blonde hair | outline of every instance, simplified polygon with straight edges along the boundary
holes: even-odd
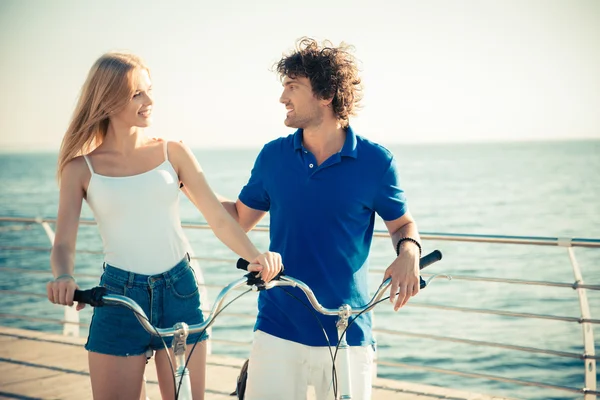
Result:
[[[120,110],[128,104],[135,92],[137,83],[133,72],[139,69],[148,70],[142,59],[132,54],[112,52],[100,57],[91,68],[84,84],[70,123],[62,141],[58,161],[58,169],[57,173],[59,181],[65,167],[71,160],[80,155],[87,154],[99,146],[106,135],[109,124],[109,114]]]

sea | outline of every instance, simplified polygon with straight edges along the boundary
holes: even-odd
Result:
[[[600,238],[600,140],[574,140],[570,141],[387,145],[396,157],[410,209],[422,233],[448,233],[553,237]],[[492,342],[580,354],[584,353],[582,328],[580,323],[448,310],[423,306],[434,305],[578,318],[581,314],[577,291],[566,288],[495,283],[456,279],[438,279],[396,313],[388,302],[378,306],[375,312],[375,327],[413,333]],[[378,360],[402,363],[404,367],[377,366],[381,377],[521,399],[582,399],[582,394],[434,372],[429,368],[481,374],[581,389],[584,385],[584,360],[404,335],[378,334]],[[44,300],[45,284],[50,278],[49,240],[40,225],[0,221],[0,267],[11,269],[0,272],[0,325],[58,333],[63,329],[60,324],[38,321],[34,318],[63,318],[63,308]],[[439,249],[444,258],[423,272],[461,276],[505,278],[570,283],[575,279],[566,247],[533,246],[424,240],[424,252]],[[0,152],[0,217],[30,217],[55,218],[57,211],[56,153],[20,153]],[[247,180],[260,148],[250,149],[199,149],[193,150],[215,192],[234,200]],[[221,288],[241,275],[234,265],[235,255],[206,229],[186,230],[207,287],[206,302],[212,302]],[[212,338],[250,343],[257,296],[251,292],[229,306],[212,327]],[[78,234],[76,272],[100,276],[102,263],[101,242],[96,226],[81,225]],[[388,238],[374,239],[370,257],[370,284],[374,291],[395,254]],[[575,248],[574,253],[585,283],[600,285],[600,249]],[[212,352],[238,357],[248,357],[249,346],[213,342]],[[203,215],[181,195],[181,221],[204,224]],[[600,316],[600,291],[586,291],[593,319]],[[268,249],[268,233],[252,231],[251,237],[260,249]],[[81,288],[97,285],[97,278],[79,278]],[[81,322],[90,323],[91,311],[89,306],[80,312]],[[89,207],[84,202],[81,219],[94,219]],[[34,320],[12,318],[6,314],[24,315]],[[386,229],[378,217],[375,228]],[[48,273],[22,273],[22,269]],[[81,335],[87,335],[87,328],[81,327]],[[260,223],[269,226],[268,216]],[[594,325],[597,338],[600,334],[598,325]]]

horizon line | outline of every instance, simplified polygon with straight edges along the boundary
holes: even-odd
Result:
[[[436,141],[415,141],[411,142],[405,141],[387,142],[379,141],[375,142],[387,147],[404,145],[405,146],[424,146],[439,145],[446,146],[472,144],[476,145],[497,144],[524,143],[546,143],[569,142],[596,141],[600,141],[600,137],[584,136],[571,138],[558,138],[554,137],[546,138],[529,138],[517,139],[513,138],[507,139],[496,138],[487,140],[480,139],[472,140]],[[32,147],[28,147],[20,145],[0,145],[0,154],[21,153],[58,153],[59,147],[53,148],[48,146]],[[262,148],[267,142],[257,145],[189,145],[190,149],[195,150],[253,150]]]

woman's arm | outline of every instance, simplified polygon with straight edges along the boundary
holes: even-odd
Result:
[[[261,254],[253,244],[239,225],[226,210],[210,187],[198,162],[187,146],[179,142],[168,142],[168,148],[169,158],[186,190],[186,194],[202,214],[217,237],[234,252],[252,263],[258,263],[263,267],[262,278],[267,282],[277,274],[281,268],[280,254],[269,252]]]
[[[77,286],[72,276],[74,269],[76,240],[84,192],[83,182],[89,171],[82,157],[78,157],[67,164],[62,172],[60,186],[59,206],[55,231],[55,237],[50,258],[51,267],[55,280],[48,283],[47,288],[48,299],[55,304],[72,305],[73,294]]]

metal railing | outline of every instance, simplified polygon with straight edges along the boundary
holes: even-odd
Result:
[[[600,394],[597,390],[596,375],[596,362],[600,357],[596,356],[593,331],[593,324],[600,324],[600,319],[592,319],[586,290],[600,291],[600,284],[584,284],[581,272],[573,248],[578,247],[600,249],[600,239],[480,235],[433,233],[421,233],[421,239],[426,240],[478,243],[495,243],[540,246],[556,246],[565,248],[569,257],[575,280],[571,282],[557,282],[460,275],[453,275],[453,280],[502,283],[513,285],[527,285],[568,288],[576,291],[579,299],[580,316],[562,316],[465,307],[460,307],[437,304],[425,304],[413,301],[409,302],[406,306],[436,309],[449,311],[508,316],[518,318],[531,318],[551,320],[581,324],[583,336],[583,354],[487,341],[473,340],[439,335],[383,329],[373,330],[379,334],[413,337],[437,341],[459,343],[475,346],[492,347],[559,357],[584,360],[585,388],[576,388],[537,382],[521,380],[494,375],[455,371],[434,367],[377,360],[378,365],[429,371],[438,373],[503,382],[524,386],[531,386],[566,392],[583,394],[585,400],[593,400]],[[0,318],[10,318],[64,324],[63,334],[76,335],[80,326],[86,326],[78,321],[78,313],[73,313],[71,308],[65,306],[65,316],[63,320],[38,317],[30,317],[0,312]],[[55,219],[0,217],[0,222],[13,222],[23,224],[40,224],[51,242],[55,238],[50,224],[56,222]],[[29,251],[50,251],[51,247],[17,246],[0,246],[4,250]],[[0,272],[49,274],[47,270],[32,270],[0,266]],[[26,296],[45,297],[47,295],[15,290],[0,290],[0,294]],[[208,262],[221,262],[234,263],[235,259],[210,258],[192,256],[193,260]],[[191,224],[185,223],[181,225],[187,229],[210,229],[207,224]],[[248,345],[248,342],[241,342],[213,339],[214,342],[221,342],[229,344]],[[374,237],[390,237],[386,231],[376,231]],[[228,315],[244,318],[256,318],[252,315],[227,313]],[[81,225],[95,225],[93,220],[80,220]],[[258,226],[255,231],[268,232],[268,227]],[[76,274],[77,277],[97,278],[96,275]],[[221,286],[201,283],[204,289],[210,287],[220,288]],[[80,252],[102,255],[100,251],[79,251]],[[379,274],[383,271],[373,270]]]

